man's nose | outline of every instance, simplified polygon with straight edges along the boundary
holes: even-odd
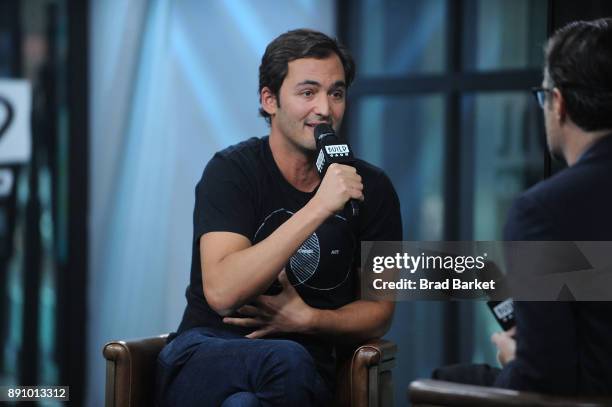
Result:
[[[330,104],[328,99],[328,95],[322,92],[318,95],[318,97],[315,104],[315,113],[320,116],[327,118],[330,114]]]

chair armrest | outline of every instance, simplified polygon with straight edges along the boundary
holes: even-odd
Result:
[[[394,360],[397,350],[397,346],[395,343],[382,339],[374,339],[359,346],[355,351],[353,356],[357,363],[362,363],[364,366],[369,367],[376,365],[381,365],[381,369],[388,370],[394,366],[387,366],[384,362],[390,361]]]
[[[415,380],[409,386],[409,399],[414,407],[425,406],[431,407],[438,406],[487,407],[491,406],[502,407],[600,407],[612,405],[612,400],[608,401],[594,398],[575,398],[551,396],[536,393],[519,391],[497,388],[462,384],[429,379]]]
[[[103,349],[103,355],[107,361],[105,398],[107,407],[116,407],[146,405],[152,405],[156,363],[157,356],[166,343],[167,334],[159,336],[125,341],[113,341],[106,344]]]
[[[391,370],[394,366],[397,347],[394,343],[381,339],[374,339],[350,349],[349,353],[346,349],[338,351],[338,365],[335,406],[350,406],[354,407],[383,405],[392,404],[392,393]],[[390,397],[391,401],[387,401]]]

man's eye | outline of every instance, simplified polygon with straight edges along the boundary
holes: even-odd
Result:
[[[340,91],[336,91],[332,93],[332,96],[336,99],[343,99],[344,97],[344,92]]]
[[[314,93],[310,90],[306,90],[302,92],[302,95],[306,97],[310,97],[313,96]]]

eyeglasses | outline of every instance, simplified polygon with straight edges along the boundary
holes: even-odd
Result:
[[[549,88],[537,87],[535,87],[531,89],[534,96],[539,106],[543,109],[545,104],[546,98],[546,93],[550,92],[553,90]]]

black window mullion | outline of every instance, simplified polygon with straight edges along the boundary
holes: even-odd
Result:
[[[350,49],[350,44],[358,44],[361,40],[360,32],[361,20],[359,11],[361,6],[361,1],[338,0],[336,4],[336,10],[338,33],[338,39]],[[351,134],[355,131],[357,126],[353,125],[357,117],[355,111],[360,99],[360,95],[354,91],[358,83],[358,79],[357,79],[348,92],[348,100],[347,109],[340,134],[351,142]],[[359,77],[359,66],[357,66],[356,78],[360,78]]]
[[[460,95],[458,90],[451,85],[456,82],[452,81],[445,93],[445,113],[444,118],[445,122],[444,133],[445,142],[444,159],[444,205],[443,240],[457,240],[459,236],[459,208],[460,198],[459,171],[461,160],[458,153],[461,146],[460,111]],[[446,30],[446,78],[455,77],[461,72],[461,36],[457,33],[461,33],[463,0],[447,0]],[[447,300],[444,304],[444,322],[443,331],[446,338],[453,337],[456,332],[460,332],[459,325],[461,310],[458,303]],[[443,358],[444,363],[455,363],[459,361],[461,350],[460,341],[444,341]]]

